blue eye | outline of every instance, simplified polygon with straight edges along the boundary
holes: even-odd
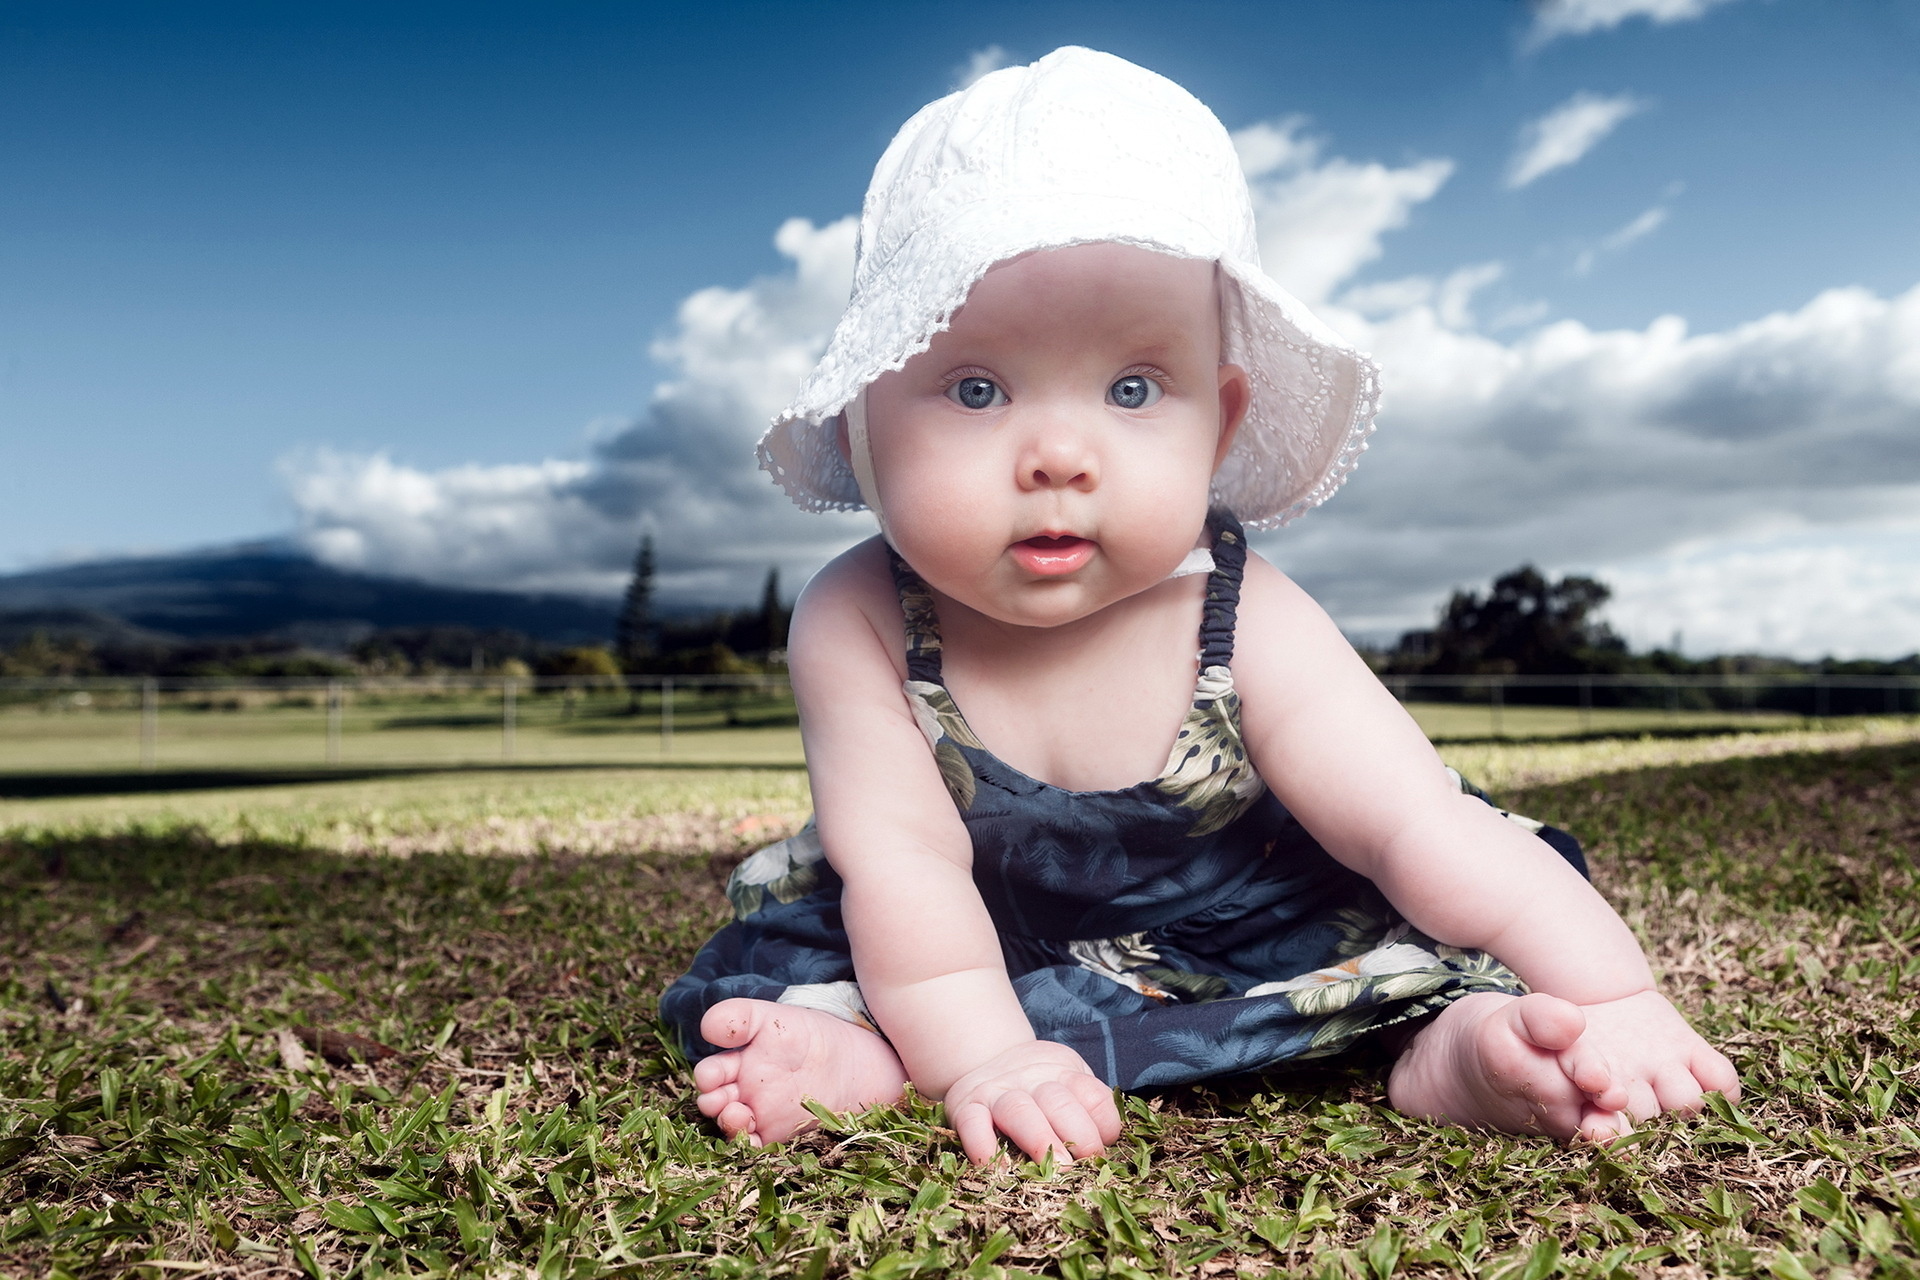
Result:
[[[1003,390],[991,379],[977,376],[968,376],[958,379],[946,392],[948,398],[968,409],[981,410],[996,407],[1007,402],[1007,398]]]
[[[1109,387],[1108,398],[1111,403],[1124,409],[1139,409],[1149,407],[1158,402],[1163,392],[1161,386],[1151,378],[1141,375],[1129,375],[1119,379]]]

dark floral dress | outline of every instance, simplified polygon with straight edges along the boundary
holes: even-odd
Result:
[[[1440,944],[1405,923],[1371,882],[1332,859],[1276,799],[1251,767],[1241,741],[1230,663],[1245,544],[1237,521],[1216,512],[1195,696],[1162,775],[1121,790],[1076,792],[1050,786],[1013,769],[986,750],[941,682],[941,644],[931,591],[895,556],[909,645],[907,695],[973,840],[973,878],[995,923],[1013,986],[1038,1036],[1074,1047],[1104,1081],[1126,1090],[1168,1085],[1341,1052],[1369,1031],[1427,1015],[1471,991],[1524,992],[1518,977],[1488,954]],[[703,1012],[723,998],[748,997],[819,1009],[877,1030],[860,997],[840,912],[841,887],[811,823],[800,834],[749,856],[727,885],[735,914],[662,998],[661,1013],[694,1060],[716,1051],[697,1032]],[[1579,847],[1567,834],[1509,814],[1584,873]]]

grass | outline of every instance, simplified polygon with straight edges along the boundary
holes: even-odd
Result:
[[[284,1274],[1206,1276],[1283,1272],[1334,1276],[1911,1275],[1920,1270],[1920,987],[1920,745],[1906,724],[1879,733],[1805,738],[1802,750],[1714,759],[1751,739],[1647,740],[1658,767],[1631,769],[1633,743],[1483,748],[1481,775],[1524,776],[1542,750],[1563,752],[1508,802],[1586,835],[1601,886],[1646,941],[1673,995],[1740,1066],[1748,1095],[1697,1121],[1663,1120],[1605,1151],[1409,1123],[1381,1107],[1377,1063],[1284,1072],[1127,1100],[1128,1132],[1111,1158],[1065,1169],[971,1169],[930,1105],[844,1118],[780,1150],[728,1146],[700,1122],[678,1062],[652,1022],[653,999],[725,911],[719,885],[738,850],[791,822],[805,803],[800,774],[762,771],[508,772],[121,798],[5,801],[0,834],[0,1273],[16,1275]],[[675,817],[692,825],[629,828],[638,852],[591,840],[595,825]],[[294,1032],[364,1036],[329,1063]]]
[[[472,854],[609,853],[644,850],[686,853],[734,853],[784,835],[806,818],[810,804],[805,772],[797,766],[749,769],[673,768],[482,769],[286,782],[217,774],[208,788],[128,794],[89,794],[0,799],[0,829],[35,838],[71,838],[80,832],[191,831],[196,839],[224,845],[264,844],[353,853],[463,852]]]
[[[639,713],[630,712],[626,694],[583,690],[578,697],[522,693],[515,699],[510,737],[500,693],[351,697],[341,708],[336,733],[330,735],[328,710],[320,693],[269,695],[209,692],[163,695],[149,744],[143,746],[142,713],[130,702],[75,705],[69,696],[50,696],[0,709],[0,774],[135,770],[148,762],[165,769],[338,767],[345,769],[470,766],[507,762],[604,765],[801,763],[800,740],[790,695],[698,693],[676,692],[670,734],[663,735],[658,693],[645,693]]]
[[[333,733],[321,694],[166,693],[159,704],[150,741],[143,739],[142,716],[130,696],[76,705],[68,693],[0,707],[0,778],[108,771],[249,769],[340,770],[469,767],[511,763],[555,765],[799,765],[803,759],[791,698],[787,694],[677,692],[670,735],[663,735],[657,693],[646,693],[639,713],[630,712],[625,694],[587,690],[570,699],[554,692],[518,696],[509,737],[500,694],[453,692],[431,697],[383,695],[346,700]],[[1792,731],[1806,727],[1801,718],[1769,713],[1523,706],[1430,702],[1408,704],[1422,728],[1435,742],[1455,742]]]

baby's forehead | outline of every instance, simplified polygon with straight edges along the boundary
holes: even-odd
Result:
[[[963,332],[984,327],[1019,330],[1044,326],[1058,319],[1099,327],[1197,334],[1217,334],[1220,296],[1217,265],[1212,260],[1180,257],[1125,244],[1098,242],[1032,251],[994,264],[976,281],[949,327]]]

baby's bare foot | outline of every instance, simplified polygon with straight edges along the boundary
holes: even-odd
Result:
[[[1403,1113],[1477,1128],[1604,1141],[1631,1131],[1622,1110],[1627,1096],[1602,1055],[1581,1042],[1587,1019],[1577,1005],[1539,992],[1518,997],[1484,991],[1455,1000],[1413,1038],[1396,1063],[1389,1081],[1389,1102]]]
[[[880,1036],[825,1012],[777,1003],[735,998],[715,1004],[702,1018],[701,1035],[710,1043],[730,1051],[706,1057],[694,1069],[699,1109],[730,1136],[745,1134],[755,1146],[784,1140],[816,1124],[802,1100],[810,1098],[838,1113],[901,1100],[907,1076],[896,1054]]]

